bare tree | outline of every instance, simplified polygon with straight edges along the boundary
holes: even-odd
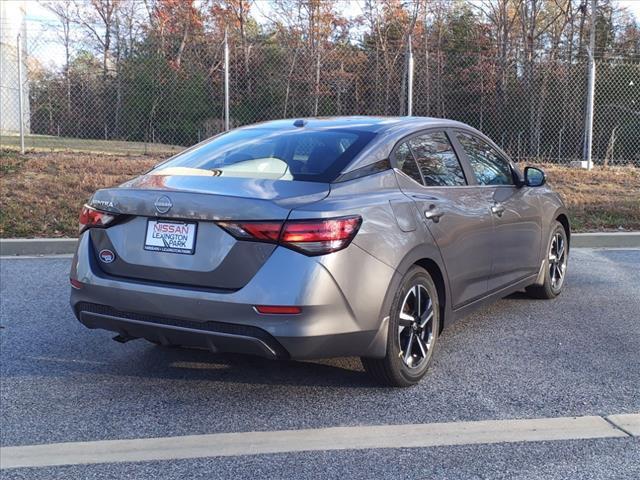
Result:
[[[67,115],[69,116],[71,112],[71,81],[70,76],[71,46],[72,38],[71,29],[71,25],[73,21],[73,6],[71,0],[62,0],[58,1],[51,1],[44,3],[45,7],[55,14],[60,23],[61,29],[57,30],[57,34],[65,50],[65,64],[64,68],[66,88],[66,105]]]

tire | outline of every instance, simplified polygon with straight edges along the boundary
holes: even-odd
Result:
[[[437,343],[440,326],[440,308],[437,289],[429,273],[422,268],[414,266],[404,276],[392,303],[388,324],[387,347],[387,354],[383,359],[361,358],[364,369],[378,382],[386,386],[399,387],[407,387],[418,383],[425,375],[430,365]],[[410,317],[417,318],[416,312],[421,312],[421,321],[409,321]],[[416,311],[417,299],[420,298],[420,309]],[[402,342],[404,346],[411,345],[410,350],[403,350]],[[401,320],[402,309],[404,313]]]
[[[557,297],[562,291],[565,285],[567,265],[568,265],[569,246],[566,233],[562,224],[556,221],[547,243],[545,263],[545,276],[543,285],[532,285],[526,288],[527,294],[533,298],[542,299],[552,299]],[[559,241],[561,246],[561,253],[558,259],[558,247]]]

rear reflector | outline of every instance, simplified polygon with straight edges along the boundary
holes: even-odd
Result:
[[[111,223],[116,218],[115,214],[108,213],[95,209],[88,205],[84,205],[80,214],[79,221],[79,234],[89,228],[96,227],[105,227]]]
[[[261,314],[297,314],[301,313],[301,308],[296,306],[255,306],[256,311]]]
[[[321,255],[337,251],[347,247],[358,232],[362,220],[360,216],[348,216],[335,218],[307,220],[289,220],[284,223],[280,222],[219,222],[218,224],[237,239],[259,241],[278,244],[301,252],[307,255]]]
[[[73,288],[77,289],[81,289],[83,286],[83,284],[77,280],[72,278],[70,278],[70,283]]]

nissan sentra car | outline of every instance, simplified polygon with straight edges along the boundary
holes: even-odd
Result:
[[[81,211],[79,241],[71,272],[71,304],[77,318],[88,327],[113,331],[120,342],[143,338],[158,344],[200,347],[215,352],[237,352],[277,359],[305,359],[359,355],[366,371],[388,386],[414,385],[426,374],[443,328],[480,307],[521,289],[538,298],[554,299],[562,290],[566,276],[570,236],[569,217],[561,199],[546,185],[544,172],[534,167],[520,168],[484,134],[462,123],[442,119],[409,117],[395,118],[343,117],[272,121],[240,128],[214,137],[180,153],[141,176],[116,187],[98,190]]]

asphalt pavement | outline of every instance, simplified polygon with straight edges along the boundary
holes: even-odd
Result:
[[[160,347],[139,340],[122,345],[112,341],[110,332],[88,330],[76,321],[68,305],[70,258],[0,259],[1,318],[0,323],[0,443],[1,447],[71,442],[348,426],[409,424],[640,413],[640,250],[575,249],[571,253],[566,290],[554,301],[531,300],[518,293],[453,325],[443,333],[431,369],[421,384],[409,389],[385,389],[372,384],[355,358],[311,362],[270,361],[237,355],[215,355],[202,351]],[[305,452],[131,463],[116,463],[2,470],[0,478],[227,478],[245,476],[256,478],[640,478],[640,439],[628,437],[620,438],[414,448]]]

